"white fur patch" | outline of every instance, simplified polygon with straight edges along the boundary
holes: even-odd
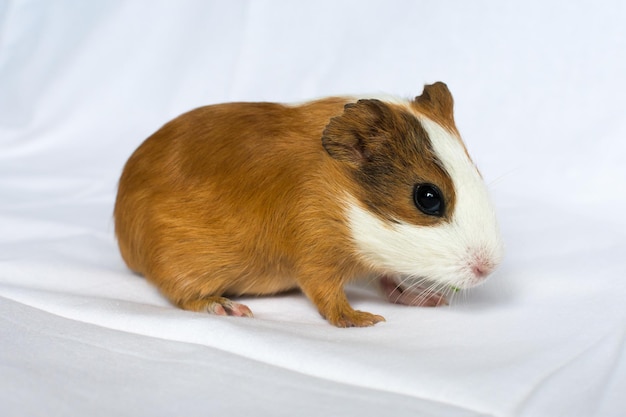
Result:
[[[459,139],[441,126],[423,115],[414,113],[428,134],[434,150],[452,180],[456,195],[455,209],[449,222],[444,222],[434,226],[418,226],[402,222],[395,224],[386,222],[365,209],[354,199],[347,204],[347,215],[355,244],[363,259],[374,268],[384,273],[402,275],[404,279],[427,279],[444,285],[465,288],[478,284],[481,280],[472,270],[478,261],[491,270],[501,261],[503,248],[494,211],[484,183],[474,164],[467,155]]]

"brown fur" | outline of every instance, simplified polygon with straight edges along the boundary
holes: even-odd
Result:
[[[437,82],[433,84],[425,86],[422,95],[416,97],[412,104],[414,108],[450,131],[459,136],[454,120],[453,111],[454,104],[453,98],[448,89],[446,84],[442,82]]]
[[[454,204],[454,191],[450,180],[432,153],[427,137],[417,120],[406,109],[376,100],[362,100],[353,104],[347,98],[329,98],[293,107],[270,103],[232,103],[203,107],[182,115],[168,123],[144,142],[129,159],[121,176],[115,210],[116,232],[122,256],[129,267],[149,279],[174,303],[182,308],[198,311],[226,302],[223,296],[272,294],[300,287],[328,321],[339,326],[366,326],[385,319],[380,316],[352,310],[343,291],[344,283],[373,272],[356,253],[343,212],[346,195],[350,196],[386,221],[400,220],[418,224],[433,224],[448,219],[423,215],[412,203],[412,189],[417,182],[430,182],[438,185],[444,193],[450,214]],[[438,121],[447,117],[446,105],[431,106],[425,101],[418,104],[420,111],[428,110]]]
[[[459,140],[468,158],[472,160],[464,142],[462,141],[454,120],[453,109],[454,111],[454,103],[453,98],[445,83],[441,82],[437,82],[433,84],[425,86],[424,90],[422,95],[416,97],[411,106],[419,113],[423,114],[447,129]]]

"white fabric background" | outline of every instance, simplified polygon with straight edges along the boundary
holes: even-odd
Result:
[[[0,416],[334,415],[499,416],[626,416],[626,167],[626,5],[620,1],[427,2],[423,1],[144,1],[0,0]],[[485,286],[461,294],[447,308],[412,308],[388,304],[373,290],[356,286],[347,291],[354,307],[384,315],[388,322],[367,329],[336,329],[324,322],[304,297],[297,294],[246,300],[256,319],[219,318],[174,309],[154,288],[125,269],[113,237],[112,210],[117,180],[126,159],[142,140],[175,115],[200,105],[237,100],[298,101],[333,94],[389,93],[409,97],[421,93],[422,85],[445,80],[455,97],[457,125],[491,188],[508,253],[502,266]]]

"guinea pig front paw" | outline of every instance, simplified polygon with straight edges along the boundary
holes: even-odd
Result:
[[[338,327],[344,328],[349,327],[367,327],[375,325],[377,323],[385,321],[384,317],[367,312],[355,310],[344,310],[335,315],[335,314],[327,316],[326,319],[332,324]]]
[[[234,302],[228,298],[222,297],[211,297],[206,299],[207,303],[206,307],[206,311],[213,314],[224,316],[249,317],[253,317],[251,310],[245,305],[238,303]]]
[[[444,305],[448,305],[447,297],[443,294],[432,289],[426,286],[416,285],[405,288],[398,282],[390,276],[384,275],[379,278],[380,287],[390,303],[412,306],[434,307]]]

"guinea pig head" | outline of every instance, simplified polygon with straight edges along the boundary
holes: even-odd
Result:
[[[400,275],[404,281],[427,279],[437,285],[466,288],[479,284],[497,267],[504,253],[494,210],[483,180],[460,138],[453,119],[453,99],[444,83],[425,86],[423,93],[412,101],[388,102],[375,99],[366,99],[345,105],[343,114],[331,119],[323,133],[322,143],[329,155],[339,161],[352,180],[353,188],[346,190],[345,203],[346,217],[357,254],[361,261],[380,273]]]

